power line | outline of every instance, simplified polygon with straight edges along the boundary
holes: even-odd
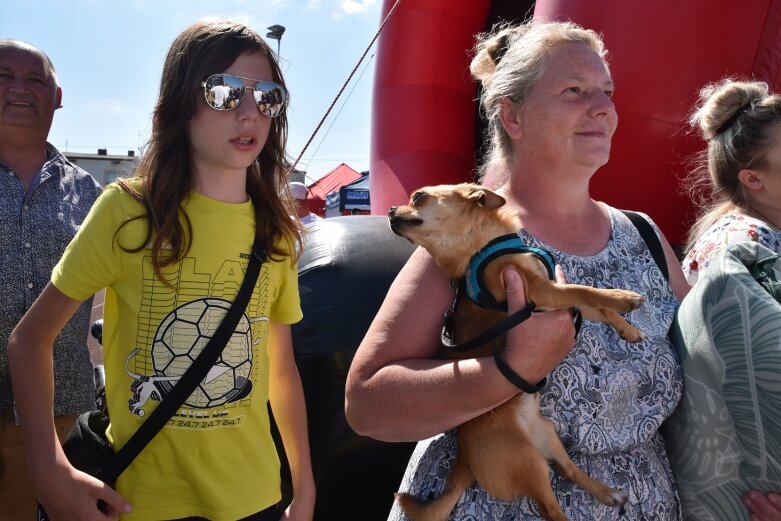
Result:
[[[292,164],[290,170],[292,173],[298,163],[333,108],[339,98],[358,69],[361,63],[379,36],[382,30],[402,0],[397,0],[390,9],[377,30],[374,36],[366,48],[353,69],[332,102],[298,156]]]
[[[373,54],[367,62],[344,101],[337,112],[328,128],[326,130],[316,148],[312,154],[312,158],[307,162],[304,171],[308,168],[322,145],[325,141],[333,126],[339,117],[342,110],[343,110],[367,69],[375,55]]]

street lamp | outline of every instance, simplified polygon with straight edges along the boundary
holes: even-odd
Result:
[[[278,56],[280,53],[280,48],[282,35],[283,35],[285,31],[285,27],[279,24],[275,24],[267,28],[269,31],[266,36],[271,39],[274,39],[278,41]]]

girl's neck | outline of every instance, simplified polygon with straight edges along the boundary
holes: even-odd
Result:
[[[781,229],[781,210],[769,206],[756,203],[754,203],[741,212],[748,216],[763,221],[768,225],[776,229],[776,230]]]
[[[192,189],[200,194],[215,200],[228,203],[243,203],[248,200],[248,196],[246,192],[246,171],[242,172],[226,173],[222,175],[213,175],[196,171],[193,176],[194,184]]]

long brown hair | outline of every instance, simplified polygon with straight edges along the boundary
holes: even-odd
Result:
[[[145,214],[137,218],[147,218],[148,225],[146,239],[135,248],[122,248],[131,253],[141,251],[152,240],[152,261],[157,278],[165,282],[161,269],[183,259],[189,250],[192,236],[192,226],[183,206],[193,187],[193,171],[188,124],[196,111],[199,96],[203,96],[201,85],[210,75],[224,71],[241,55],[247,53],[260,53],[268,58],[274,82],[285,85],[281,70],[272,49],[257,33],[242,24],[220,19],[204,19],[188,27],[174,40],[167,54],[162,72],[159,96],[153,115],[152,134],[135,172],[135,179],[140,179],[140,189],[133,188],[133,179],[117,181],[121,187],[144,206]],[[287,251],[274,244],[283,237],[291,249],[297,244],[299,253],[302,247],[302,226],[292,216],[295,212],[288,187],[288,162],[285,153],[287,138],[287,109],[273,119],[267,140],[255,162],[247,170],[246,190],[254,205],[257,237],[261,238],[265,255],[278,261]]]

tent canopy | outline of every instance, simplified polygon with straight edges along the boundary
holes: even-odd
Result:
[[[325,217],[326,198],[327,194],[334,191],[338,191],[339,188],[360,178],[361,174],[344,163],[342,163],[324,176],[309,186],[309,194],[307,198],[307,204],[312,212]]]

